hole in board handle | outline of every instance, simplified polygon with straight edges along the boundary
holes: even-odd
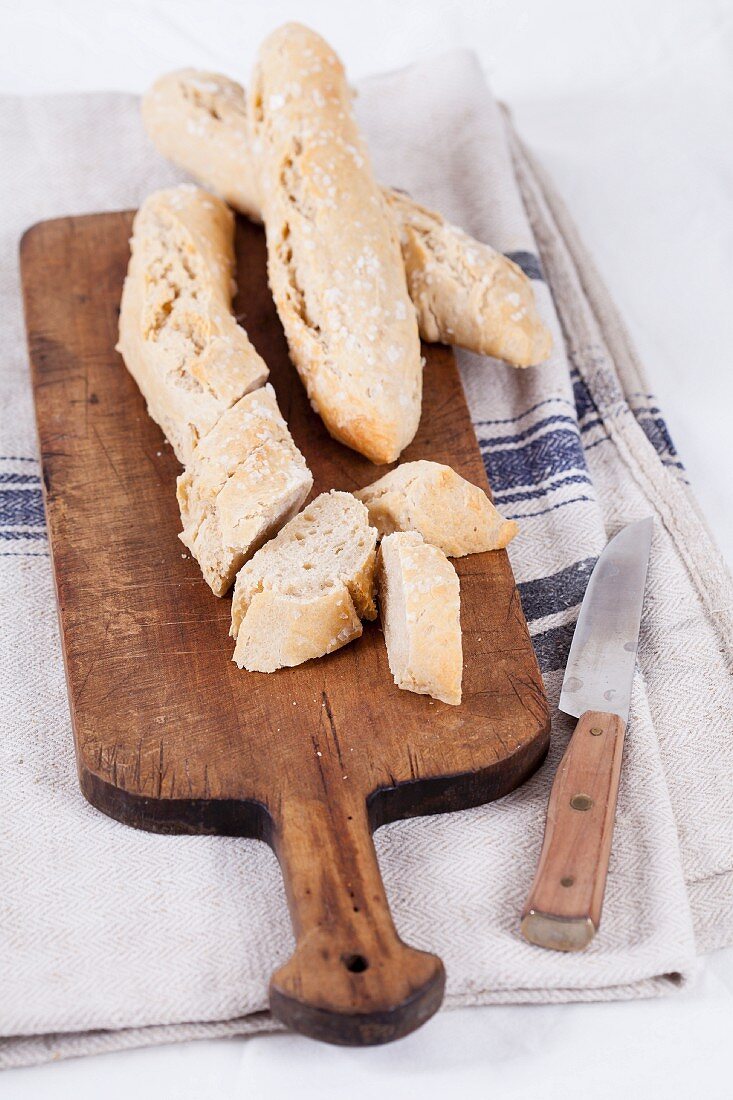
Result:
[[[364,956],[357,954],[343,956],[342,960],[347,970],[352,973],[362,973],[367,970],[369,965],[368,961]]]

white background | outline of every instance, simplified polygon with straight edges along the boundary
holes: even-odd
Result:
[[[258,43],[269,30],[291,17],[311,24],[332,42],[355,77],[408,64],[457,45],[477,50],[496,93],[510,105],[521,133],[549,171],[625,318],[711,526],[729,561],[733,561],[733,295],[733,4],[724,0],[453,0],[326,0],[226,2],[222,0],[68,0],[0,0],[0,92],[23,93],[111,89],[141,92],[160,73],[186,64],[223,71],[245,83]],[[501,1092],[502,1100],[583,1096],[590,1099],[705,1096],[709,1100],[731,1096],[730,1037],[733,1020],[733,950],[706,959],[693,989],[671,1000],[599,1005],[488,1008],[446,1012],[409,1039],[379,1050],[340,1050],[289,1036],[208,1042],[106,1056],[5,1073],[0,1080],[1,1100],[47,1097],[222,1098],[350,1098],[477,1097]]]

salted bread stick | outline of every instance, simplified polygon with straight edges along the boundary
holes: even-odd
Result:
[[[189,463],[197,444],[237,400],[266,382],[268,369],[231,312],[234,270],[234,226],[232,213],[221,199],[190,185],[154,192],[141,206],[132,225],[131,256],[122,296],[117,347],[145,398],[150,415],[160,425],[183,466]]]
[[[385,200],[372,175],[368,155],[352,115],[350,91],[339,58],[317,34],[298,24],[287,24],[268,37],[258,53],[248,113],[267,237],[269,282],[293,359],[312,403],[331,435],[377,463],[393,462],[414,436],[421,416],[422,368],[418,328],[408,293],[397,231]]]
[[[241,85],[222,75],[188,68],[167,74],[159,78],[143,97],[141,108],[144,128],[160,153],[205,186],[217,192],[230,206],[254,220],[261,221],[260,204],[247,127],[245,92]]]
[[[552,344],[550,333],[538,315],[531,281],[511,260],[447,222],[403,193],[383,188],[398,227],[409,292],[415,306],[421,337],[428,342],[438,341],[502,359],[519,368],[538,364],[549,356]],[[217,191],[232,207],[256,221],[261,219],[261,205],[246,118],[246,97],[242,86],[219,74],[186,69],[161,76],[143,98],[142,110],[145,129],[160,152],[199,181]]]

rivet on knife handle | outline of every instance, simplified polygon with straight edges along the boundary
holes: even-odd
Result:
[[[554,950],[575,951],[585,948],[599,928],[612,838],[626,723],[616,714],[588,711],[581,716],[558,770],[550,795],[544,839],[538,867],[528,900],[523,910],[521,928],[524,937],[533,944]]]

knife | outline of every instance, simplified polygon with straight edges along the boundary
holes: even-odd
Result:
[[[555,777],[549,801],[544,838],[537,870],[522,916],[521,932],[530,943],[553,950],[574,951],[585,949],[599,927],[612,838],[626,723],[628,716],[653,526],[652,517],[627,525],[606,545],[591,574],[573,637],[558,708],[579,720]]]

